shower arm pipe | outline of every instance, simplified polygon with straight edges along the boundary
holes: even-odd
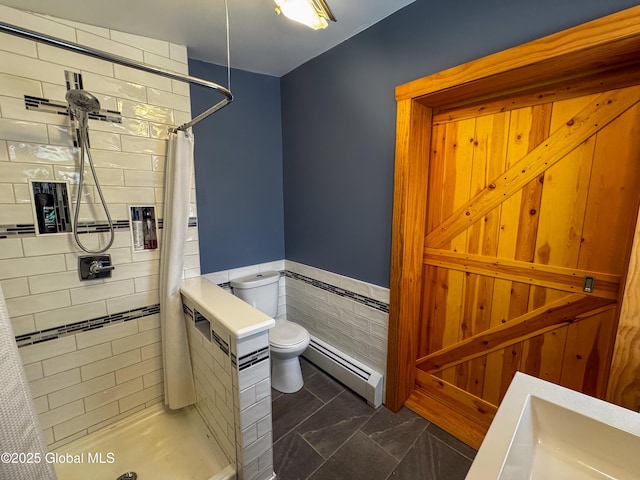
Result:
[[[230,90],[214,82],[141,63],[124,57],[61,39],[3,22],[0,22],[0,31],[49,45],[118,64],[146,72],[156,74],[168,78],[212,89],[224,96],[222,100],[189,121],[179,126],[170,128],[172,131],[185,130],[189,128],[227,105],[233,101],[233,95]]]

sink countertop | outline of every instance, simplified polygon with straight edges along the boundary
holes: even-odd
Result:
[[[241,339],[259,332],[269,329],[275,325],[275,320],[203,277],[195,277],[183,281],[181,285],[181,293],[197,305],[202,314],[221,323],[235,339]]]
[[[636,479],[640,466],[640,414],[579,392],[521,373],[517,372],[502,402],[465,480],[490,480],[554,478],[589,479]]]

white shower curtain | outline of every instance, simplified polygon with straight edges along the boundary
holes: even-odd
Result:
[[[48,451],[29,388],[21,359],[19,354],[2,290],[0,286],[0,385],[0,452],[2,456],[0,463],[0,479],[5,480],[55,480],[56,476],[52,464],[48,463],[46,455]]]
[[[164,370],[165,404],[172,409],[178,409],[196,402],[196,398],[185,322],[183,316],[180,288],[183,272],[185,245],[188,225],[194,142],[193,135],[189,128],[188,132],[179,131],[170,135],[165,172],[164,214],[161,248],[160,273],[160,312]]]

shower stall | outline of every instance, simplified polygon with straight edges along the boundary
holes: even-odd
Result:
[[[172,465],[184,461],[199,470],[183,478],[235,478],[240,427],[218,426],[212,403],[226,404],[233,425],[236,408],[233,395],[212,400],[196,388],[196,404],[173,412],[165,408],[167,355],[162,346],[160,277],[168,219],[164,180],[167,167],[167,145],[170,135],[188,128],[232,101],[231,91],[214,83],[188,76],[186,47],[24,12],[0,5],[0,31],[9,33],[0,48],[0,73],[3,77],[0,99],[0,233],[0,280],[23,368],[45,441],[61,478],[169,478],[168,468],[142,475],[146,467],[129,464],[126,455],[148,440],[150,452],[174,452]],[[177,254],[183,265],[178,274],[183,280],[200,276],[194,184],[188,188],[185,248]],[[159,248],[134,248],[132,212],[144,212],[157,228]],[[188,84],[214,89],[223,99],[192,120]],[[78,259],[86,254],[110,254],[110,264],[94,266],[94,276],[82,281],[77,273]],[[196,336],[196,352],[190,362],[197,381],[209,382],[209,374],[199,363],[212,349]],[[60,216],[73,230],[55,226],[47,231],[38,222],[37,208],[51,216]],[[35,202],[34,183],[52,198],[41,204]],[[234,388],[230,371],[223,375],[231,392]],[[176,453],[186,448],[200,460]],[[100,50],[60,38],[101,46]],[[77,465],[77,458],[86,470],[67,470]],[[139,453],[138,458],[154,458],[154,453]],[[245,470],[244,478],[259,478]],[[179,321],[184,323],[181,300]],[[184,335],[194,336],[195,326]]]

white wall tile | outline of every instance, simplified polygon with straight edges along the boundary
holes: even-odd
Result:
[[[116,313],[137,308],[140,308],[145,306],[158,304],[159,302],[158,292],[154,290],[153,291],[143,292],[132,294],[127,296],[109,299],[107,301],[107,308],[109,313]]]
[[[190,86],[188,83],[177,80],[172,80],[172,92],[183,96],[190,96]]]
[[[106,61],[72,52],[59,48],[43,44],[38,44],[38,55],[39,59],[66,67],[72,69],[79,69],[101,75],[109,76],[113,76],[113,67],[111,63]]]
[[[111,39],[120,43],[131,45],[137,45],[141,49],[161,56],[168,57],[170,56],[168,42],[132,34],[111,30]]]
[[[42,163],[48,165],[58,165],[62,164],[75,166],[78,153],[76,148],[43,144],[39,144],[22,142],[11,142],[7,142],[9,158],[11,162],[32,163]]]
[[[158,342],[161,338],[160,333],[160,328],[149,330],[133,335],[121,339],[115,340],[112,343],[113,354],[115,355],[142,347],[151,344]]]
[[[124,151],[139,153],[155,154],[164,156],[167,152],[167,141],[165,140],[132,136],[122,136],[122,145]]]
[[[73,148],[67,117],[24,109],[23,94],[63,101],[65,93],[64,69],[82,72],[84,86],[98,97],[103,108],[122,111],[122,124],[90,120],[92,155],[114,219],[128,219],[127,204],[155,204],[157,189],[161,191],[166,151],[167,126],[190,119],[189,87],[185,84],[25,40],[0,34],[0,144],[0,205],[0,223],[33,223],[28,179],[69,181],[72,198],[77,188],[77,149]],[[162,360],[157,314],[19,349],[37,393],[38,411],[46,415],[47,441],[57,445],[112,422],[122,415],[157,402],[163,397]],[[0,255],[0,280],[11,305],[15,332],[23,333],[55,327],[158,303],[158,250],[132,255],[130,231],[118,232],[111,252],[116,269],[111,280],[85,283],[77,279],[77,257],[83,253],[70,241],[71,235],[43,236],[1,240],[4,247]],[[46,16],[36,15],[0,6],[0,16],[6,21],[125,56],[130,55],[162,66],[187,71],[186,47]],[[88,189],[83,193],[82,222],[105,218],[96,200],[94,182],[87,176]],[[189,245],[186,274],[199,274],[198,242]],[[82,238],[90,248],[106,242],[105,234],[87,234]],[[156,211],[161,217],[163,198],[157,198]],[[188,229],[189,239],[197,239],[197,228]],[[119,385],[106,385],[118,375]],[[137,366],[136,377],[124,380]],[[229,400],[229,395],[223,391],[220,397]],[[73,419],[66,414],[74,407]]]
[[[161,342],[156,342],[158,343],[151,344],[141,348],[141,356],[143,361],[146,360],[157,357],[161,357],[162,353],[162,346]]]
[[[8,161],[8,155],[7,151],[6,142],[5,140],[0,140],[0,161]]]
[[[90,131],[101,131],[119,135],[122,134],[147,137],[150,129],[148,121],[132,118],[128,118],[121,110],[121,100],[118,100],[115,106],[111,107],[112,110],[120,111],[123,115],[121,123],[90,121]],[[104,96],[97,95],[101,98],[104,98]]]
[[[69,234],[63,234],[61,235],[43,235],[36,237],[30,237],[22,239],[25,256],[34,258],[27,260],[36,261],[47,261],[43,255],[63,254],[72,251],[82,252],[75,244],[73,240],[73,236]],[[63,269],[59,269],[58,271],[63,271]],[[49,255],[47,259],[51,258]]]
[[[95,26],[60,18],[46,15],[38,15],[42,17],[50,19],[58,23],[69,26],[73,28],[81,30],[105,37],[109,39],[109,29]]]
[[[184,62],[174,60],[164,57],[148,52],[144,52],[144,63],[145,63],[175,72],[183,74],[188,74],[188,65]]]
[[[134,350],[128,352],[113,356],[81,367],[81,375],[84,382],[93,378],[101,376],[129,366],[133,364],[141,361],[140,350]],[[114,378],[114,385],[115,383],[115,376]]]
[[[33,80],[44,81],[52,83],[64,84],[64,72],[65,68],[61,65],[57,65],[44,61],[8,52],[0,51],[0,73],[3,73],[20,77],[28,78]]]
[[[185,64],[189,63],[188,62],[187,47],[183,45],[180,45],[172,43],[170,45],[170,58],[176,61]]]
[[[117,402],[112,403],[82,415],[77,416],[67,421],[53,427],[55,440],[59,440],[88,428],[118,414],[119,412]]]
[[[4,22],[40,32],[48,35],[53,36],[70,41],[75,42],[76,38],[74,29],[51,20],[16,9],[0,5],[0,16]]]
[[[33,396],[36,397],[42,396],[73,385],[79,384],[81,380],[79,368],[66,371],[57,374],[53,374],[30,382],[29,386]]]
[[[143,62],[143,55],[142,50],[129,44],[123,43],[109,39],[84,31],[78,31],[77,34],[78,43],[100,50],[104,51],[140,62]]]
[[[191,110],[190,97],[166,92],[152,88],[147,88],[147,94],[148,102],[152,104],[161,106],[183,112],[190,112]]]
[[[6,301],[8,311],[11,316],[18,316],[53,310],[66,307],[70,305],[70,299],[67,291],[61,290],[62,291],[13,298]]]
[[[152,171],[152,163],[150,155],[127,152],[117,152],[101,150],[94,150],[92,154],[95,166],[104,168],[129,169]]]
[[[109,357],[112,355],[110,343],[105,343],[79,350],[48,359],[42,361],[42,368],[45,376],[49,376],[72,369],[79,372],[78,367],[92,363]]]
[[[33,345],[22,347],[19,350],[23,363],[24,364],[28,364],[50,358],[76,350],[75,336],[67,336],[61,338]]]
[[[121,411],[125,411],[159,397],[163,395],[164,391],[164,384],[162,383],[145,389],[141,391],[123,398],[118,403]]]
[[[31,314],[27,315],[21,316],[15,316],[11,317],[11,325],[15,336],[22,335],[30,333],[36,331],[34,316]]]
[[[19,258],[23,256],[22,243],[20,239],[2,239],[2,249],[0,249],[0,259],[4,259]]]
[[[42,293],[65,289],[83,286],[95,285],[103,283],[101,279],[97,280],[88,280],[82,281],[80,280],[77,272],[63,272],[59,273],[49,274],[29,277],[29,286],[32,294]]]
[[[160,328],[160,314],[155,314],[153,315],[149,315],[138,319],[138,328],[141,333],[146,331]]]
[[[137,293],[147,292],[155,290],[158,290],[159,286],[159,275],[154,275],[150,276],[140,277],[134,279],[135,289]]]
[[[14,192],[12,184],[6,183],[8,184],[0,184],[0,204],[15,204],[15,199]]]
[[[6,74],[0,74],[0,95],[10,96],[21,99],[24,103],[23,95],[27,95],[39,97],[43,95],[41,82]],[[0,40],[0,45],[2,44],[2,40]]]
[[[36,41],[21,38],[10,34],[2,33],[0,35],[0,49],[9,52],[30,57],[37,57]]]
[[[143,376],[143,380],[144,388],[148,388],[159,384],[164,381],[164,376],[162,368],[159,368],[152,372],[148,373]]]
[[[136,378],[142,377],[147,374],[162,368],[162,357],[156,356],[115,371],[116,383],[119,384],[127,382]]]
[[[53,408],[82,399],[86,397],[115,386],[115,378],[113,374],[109,374],[88,380],[83,380],[81,383],[50,393],[48,397],[50,407]]]
[[[40,414],[45,412],[49,410],[48,402],[46,396],[42,396],[42,397],[35,398],[33,399],[36,412],[36,413]]]
[[[103,316],[107,314],[105,301],[98,301],[54,310],[35,314],[35,322],[37,330],[42,330],[70,324]]]
[[[169,92],[172,90],[172,83],[171,79],[162,76],[149,73],[116,64],[114,67],[115,78],[122,80],[155,88]]]
[[[174,114],[172,110],[158,106],[152,105],[145,102],[147,101],[137,102],[124,99],[118,101],[118,109],[124,117],[130,117],[137,119],[148,120],[165,124],[174,125]]]
[[[37,362],[33,363],[24,365],[25,374],[26,374],[27,381],[31,382],[39,379],[43,377],[42,365],[41,362]]]
[[[154,260],[152,261],[147,261],[128,263],[129,264],[116,265],[116,268],[112,272],[112,277],[106,280],[107,283],[111,283],[117,281],[139,277],[148,277],[152,275],[158,275],[159,271],[159,261]]]
[[[125,178],[125,185],[128,187],[162,187],[164,184],[164,172],[154,172],[144,171],[128,170],[124,172]],[[155,191],[154,193],[154,199],[155,197]]]
[[[80,413],[84,413],[84,408],[81,400],[56,408],[54,408],[46,412],[39,415],[40,423],[43,429],[48,428],[66,421],[74,417]]]
[[[139,391],[143,390],[143,382],[142,378],[137,378],[132,380],[110,388],[106,389],[84,398],[84,404],[87,412],[103,406]]]
[[[91,302],[98,300],[109,299],[134,293],[135,291],[134,285],[131,279],[113,282],[70,289],[71,300],[74,305]]]

